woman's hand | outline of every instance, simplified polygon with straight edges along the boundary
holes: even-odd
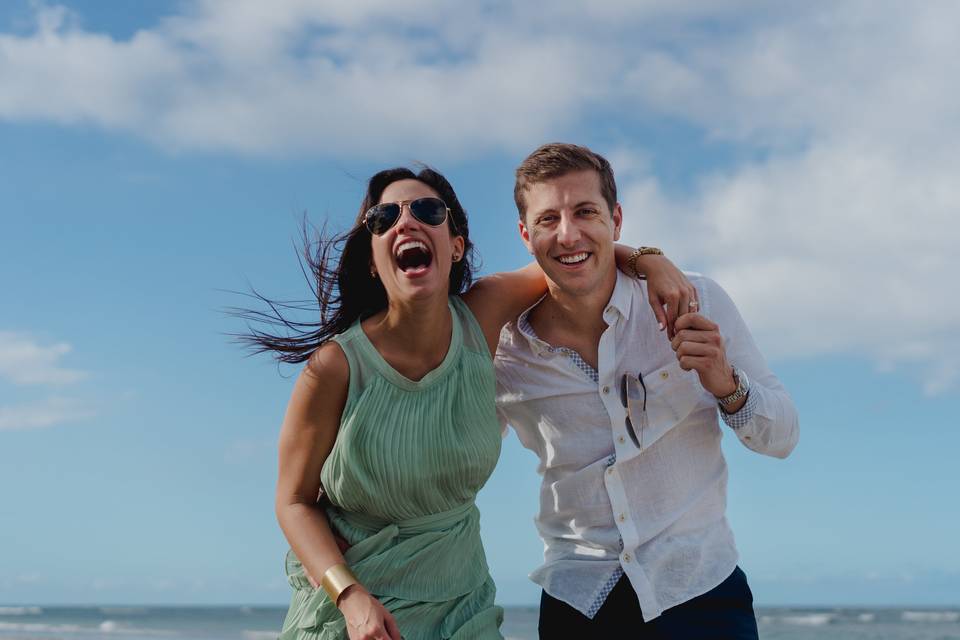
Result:
[[[402,640],[399,629],[391,613],[373,596],[357,583],[348,587],[340,596],[337,605],[344,616],[347,630],[350,640]]]
[[[696,289],[679,269],[668,259],[661,255],[641,255],[636,260],[637,271],[645,275],[648,283],[648,299],[662,331],[666,327],[670,339],[674,339],[675,331],[674,323],[682,314],[699,311]]]

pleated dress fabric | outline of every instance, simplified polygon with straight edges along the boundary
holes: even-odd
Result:
[[[502,609],[494,604],[495,591],[482,547],[475,496],[492,472],[500,452],[501,434],[494,403],[495,385],[492,362],[482,331],[467,306],[456,295],[449,298],[453,327],[450,346],[441,365],[416,382],[401,375],[387,363],[364,334],[359,322],[334,339],[345,352],[350,368],[349,392],[334,447],[323,466],[320,479],[332,505],[327,511],[332,525],[351,546],[344,558],[361,583],[393,614],[405,640],[484,640],[501,638]],[[348,638],[344,618],[322,589],[313,589],[292,551],[287,554],[286,573],[295,592],[280,636],[281,640],[328,640]]]

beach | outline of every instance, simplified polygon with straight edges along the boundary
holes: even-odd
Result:
[[[272,640],[277,635],[286,607],[166,607],[144,606],[55,607],[22,605],[0,605],[0,640],[54,639],[71,640],[153,640],[164,638],[183,640]],[[757,607],[757,615],[761,639],[770,640],[960,640],[960,607],[926,608],[916,607],[852,608],[828,608]],[[533,607],[506,607],[502,633],[509,640],[532,640],[536,638],[537,609]]]

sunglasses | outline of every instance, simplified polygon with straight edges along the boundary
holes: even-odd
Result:
[[[407,205],[414,218],[423,223],[432,226],[441,226],[447,218],[449,209],[442,199],[435,197],[423,197],[417,199],[378,204],[372,207],[364,214],[363,223],[368,230],[374,235],[381,235],[393,226],[401,216],[403,205]],[[451,219],[452,227],[456,228]]]
[[[642,377],[629,374],[624,374],[621,381],[620,398],[623,406],[627,411],[625,425],[632,441],[642,452],[643,448],[643,422],[646,416],[641,414],[646,411],[646,389]],[[639,439],[635,429],[634,420],[631,416],[641,419]]]

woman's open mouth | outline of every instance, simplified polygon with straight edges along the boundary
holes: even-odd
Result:
[[[432,254],[426,244],[418,240],[410,240],[403,242],[397,246],[395,253],[397,264],[401,271],[408,275],[420,275],[426,272],[430,267],[432,263]]]

